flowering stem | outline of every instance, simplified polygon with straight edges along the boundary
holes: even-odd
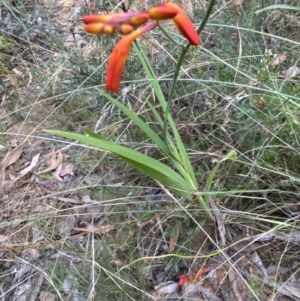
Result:
[[[167,105],[164,116],[163,133],[164,140],[167,145],[168,145],[167,140],[167,125],[169,113],[171,109],[172,101],[174,94],[176,85],[178,78],[179,72],[182,64],[187,52],[191,45],[189,42],[182,50],[177,63],[173,77],[171,90],[167,100]],[[211,0],[211,1],[207,9],[205,16],[200,25],[197,29],[197,33],[200,34],[205,26],[211,13],[216,0]],[[161,26],[160,29],[162,29]]]
[[[168,39],[173,43],[179,46],[184,46],[180,43],[179,43],[173,39],[171,35],[165,30],[163,26],[161,26],[160,22],[158,22],[158,26],[159,28]]]

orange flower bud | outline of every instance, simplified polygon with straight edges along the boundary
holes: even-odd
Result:
[[[133,32],[135,28],[132,26],[128,24],[122,24],[118,26],[117,29],[118,33],[126,35],[131,33]]]
[[[194,28],[192,22],[186,14],[180,7],[175,4],[170,2],[165,3],[161,4],[149,9],[148,12],[151,18],[155,20],[162,20],[172,18],[174,22],[183,36],[187,38],[189,42],[193,45],[199,45],[200,41],[200,37]]]
[[[116,33],[127,34],[128,34],[134,31],[135,28],[132,26],[128,24],[115,25],[104,23],[92,23],[85,26],[85,31],[91,34],[103,34],[112,35]]]
[[[112,91],[116,93],[119,91],[119,87],[122,74],[124,67],[126,61],[131,48],[131,46],[134,40],[141,35],[153,29],[157,24],[155,21],[148,24],[142,28],[138,29],[127,35],[122,38],[116,45],[113,50],[108,63],[107,73],[106,86],[106,91]]]
[[[85,24],[98,23],[105,23],[109,21],[115,16],[120,15],[118,14],[114,14],[110,15],[88,15],[83,17],[83,19],[82,19]]]
[[[149,20],[150,16],[148,12],[128,12],[126,13],[122,13],[106,15],[88,15],[84,17],[82,19],[85,24],[100,23],[104,23],[116,25],[119,24],[127,24],[131,25],[136,26],[136,27],[144,24]]]
[[[135,16],[130,17],[129,21],[125,23],[127,23],[131,25],[133,25],[137,27],[144,24],[149,20],[150,16],[148,12],[142,12]]]
[[[182,35],[187,38],[190,43],[195,46],[200,44],[200,38],[192,23],[190,19],[182,9],[175,4],[173,3],[168,2],[161,5],[167,5],[165,6],[170,7],[178,9],[178,13],[173,19],[174,22],[177,26]]]
[[[164,20],[168,19],[173,18],[176,16],[179,11],[177,8],[173,7],[169,7],[165,5],[166,3],[159,5],[149,9],[148,12],[152,20]]]
[[[103,23],[93,23],[86,25],[84,29],[86,30],[85,31],[91,34],[105,34],[112,35],[116,33],[116,28],[115,26]]]

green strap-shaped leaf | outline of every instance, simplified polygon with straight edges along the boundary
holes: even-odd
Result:
[[[53,130],[46,132],[59,136],[75,140],[94,147],[98,149],[105,150],[116,155],[139,171],[147,175],[173,191],[177,194],[187,199],[191,200],[191,196],[189,192],[191,192],[192,188],[178,173],[166,165],[148,156],[137,151],[117,144],[106,140],[101,136],[95,133],[92,133],[85,129],[89,136],[85,136],[80,134]]]

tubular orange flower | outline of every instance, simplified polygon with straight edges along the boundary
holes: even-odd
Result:
[[[168,19],[173,18],[177,15],[179,11],[178,8],[174,7],[169,7],[165,5],[166,3],[159,5],[149,9],[148,12],[152,20],[164,20]]]
[[[128,22],[126,22],[126,23],[137,27],[144,24],[149,20],[150,16],[148,12],[142,12],[135,16],[132,16]]]
[[[113,50],[108,63],[107,73],[106,86],[106,91],[112,91],[116,93],[119,91],[119,87],[122,74],[124,67],[126,61],[131,48],[131,46],[134,40],[141,35],[153,29],[157,25],[157,21],[153,21],[142,28],[138,29],[127,35],[122,38],[116,45]]]
[[[149,20],[150,16],[148,12],[126,12],[128,13],[123,13],[107,15],[88,15],[84,17],[82,19],[85,24],[95,24],[102,23],[110,25],[117,25],[126,24],[131,25],[137,27],[144,24]]]
[[[189,42],[193,45],[199,45],[200,41],[200,37],[194,28],[192,22],[186,14],[180,7],[175,4],[170,2],[165,3],[161,4],[152,8],[148,10],[151,18],[157,20],[162,20],[172,18],[174,22],[183,36],[187,38]]]
[[[85,31],[92,34],[103,34],[112,35],[118,32],[119,33],[124,34],[128,34],[134,31],[135,28],[132,26],[128,24],[115,25],[104,23],[90,23],[85,26]]]
[[[182,9],[175,4],[173,3],[168,2],[164,4],[169,7],[177,8],[179,12],[178,13],[173,19],[174,22],[177,26],[182,35],[186,37],[191,44],[196,46],[200,44],[200,38],[192,23],[190,19]]]
[[[117,31],[121,34],[127,35],[128,34],[132,33],[134,31],[134,27],[128,24],[122,24],[117,27]]]
[[[107,34],[111,35],[115,33],[116,31],[116,30],[115,26],[104,23],[91,23],[87,25],[84,28],[85,31],[91,34]]]

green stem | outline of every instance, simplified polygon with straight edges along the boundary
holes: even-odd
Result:
[[[161,26],[160,22],[158,22],[158,26],[159,28],[168,39],[173,43],[179,46],[183,46],[183,45],[174,40],[170,34]]]
[[[182,50],[177,63],[173,77],[171,90],[167,100],[167,105],[164,116],[163,133],[164,140],[167,145],[167,125],[169,113],[171,109],[172,101],[174,94],[176,85],[178,78],[179,72],[184,59],[191,45],[189,42]],[[197,30],[197,33],[200,34],[205,26],[211,13],[216,0],[211,0],[211,1],[207,9],[205,16]]]

